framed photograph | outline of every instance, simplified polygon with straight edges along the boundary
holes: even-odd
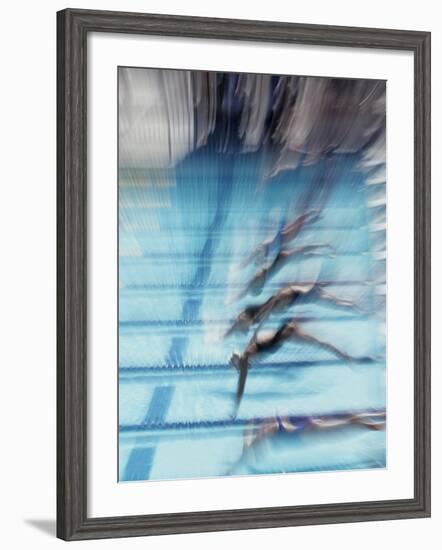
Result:
[[[57,15],[58,231],[57,533],[61,539],[72,540],[424,517],[430,516],[430,33],[423,32],[66,9]]]

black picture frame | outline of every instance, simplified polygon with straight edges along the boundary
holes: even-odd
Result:
[[[291,526],[426,517],[430,516],[430,32],[424,32],[193,17],[67,9],[57,13],[57,407],[57,536],[65,540],[73,540]],[[91,518],[87,517],[87,157],[87,35],[92,32],[105,32],[301,44],[412,51],[414,58],[414,302],[414,499],[278,507],[182,513]]]

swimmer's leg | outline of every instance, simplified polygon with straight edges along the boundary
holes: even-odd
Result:
[[[318,298],[326,302],[330,302],[337,306],[338,306],[355,310],[361,313],[364,311],[354,301],[338,298],[331,294],[327,293],[321,289],[317,289],[317,294]]]
[[[334,355],[343,360],[349,362],[352,360],[351,356],[344,352],[343,352],[333,345],[327,342],[322,341],[319,339],[311,335],[306,333],[299,328],[298,327],[293,336],[294,339],[297,339],[315,346],[330,352]]]

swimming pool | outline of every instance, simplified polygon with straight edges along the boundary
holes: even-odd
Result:
[[[385,467],[385,432],[352,422],[331,430],[300,429],[316,418],[332,419],[341,414],[385,411],[385,258],[380,252],[385,233],[376,223],[384,190],[371,186],[355,155],[337,155],[334,184],[325,193],[321,178],[326,160],[281,174],[269,181],[262,182],[262,157],[257,154],[239,155],[221,153],[211,144],[188,156],[172,170],[120,170],[119,193],[119,481],[133,481],[379,467]],[[222,337],[245,306],[263,302],[287,284],[323,281],[329,294],[358,303],[358,311],[316,301],[297,304],[283,314],[271,317],[262,328],[263,333],[275,331],[285,319],[296,316],[305,331],[344,350],[355,359],[348,364],[327,351],[305,343],[287,342],[275,353],[252,362],[246,386],[236,417],[233,413],[238,373],[229,361],[234,351],[244,350],[252,333]],[[264,239],[273,237],[281,223],[292,221],[308,193],[310,207],[320,205],[320,220],[302,229],[293,246],[331,245],[334,250],[320,249],[314,254],[299,255],[266,281],[261,292],[238,297],[259,267],[253,262],[241,264]],[[243,453],[249,427],[264,425],[272,418],[295,418],[299,429],[291,433],[274,432],[249,453]]]

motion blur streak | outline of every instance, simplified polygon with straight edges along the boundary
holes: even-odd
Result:
[[[386,182],[385,107],[386,86],[384,81],[133,68],[119,68],[119,481],[131,481],[386,467],[385,325],[386,263]]]

